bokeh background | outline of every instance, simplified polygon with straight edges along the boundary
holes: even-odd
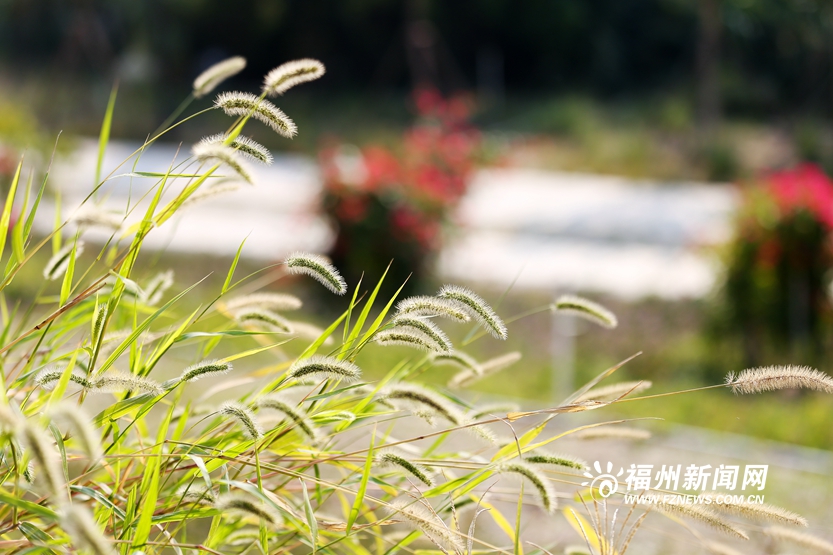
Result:
[[[112,167],[171,113],[189,93],[196,74],[232,54],[247,57],[247,68],[222,88],[256,89],[265,71],[286,60],[312,56],[327,65],[327,76],[278,100],[301,130],[293,141],[255,133],[277,156],[257,187],[205,206],[209,215],[190,214],[156,246],[163,260],[174,266],[181,285],[225,265],[243,237],[252,232],[243,263],[256,269],[299,247],[328,251],[354,282],[363,270],[373,283],[393,257],[391,285],[412,274],[408,291],[431,291],[446,280],[470,284],[511,317],[567,293],[581,293],[606,303],[620,316],[620,327],[610,331],[542,312],[513,323],[508,347],[526,353],[522,368],[478,383],[479,395],[503,394],[542,406],[612,364],[642,350],[642,355],[622,369],[627,378],[653,380],[661,390],[719,383],[727,373],[750,366],[794,362],[831,370],[831,262],[833,131],[833,6],[828,0],[340,0],[146,0],[0,0],[0,167],[4,188],[20,154],[46,162],[61,131],[53,184],[70,203],[91,185],[96,139],[114,82],[119,89],[106,167]],[[823,450],[833,448],[833,404],[825,397],[801,393],[735,399],[721,390],[626,405],[621,411]],[[179,143],[187,145],[228,125],[222,114],[213,113],[175,129],[142,160],[150,169],[165,168]],[[504,352],[507,346],[479,341],[475,354],[483,358]],[[322,324],[332,314],[312,300]],[[16,283],[20,296],[35,286]],[[209,107],[207,98],[188,109]],[[110,194],[118,200],[118,179]]]

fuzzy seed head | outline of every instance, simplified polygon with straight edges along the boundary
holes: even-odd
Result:
[[[727,376],[726,385],[732,388],[734,394],[751,394],[777,390],[802,388],[820,391],[826,393],[833,393],[833,378],[822,372],[805,366],[793,366],[774,366],[746,369],[736,376],[732,373]]]
[[[695,505],[656,503],[655,508],[661,512],[668,514],[676,514],[688,517],[708,525],[717,530],[734,537],[747,540],[750,538],[744,531],[737,528],[728,522],[722,519],[718,514],[703,506]]]
[[[294,406],[284,398],[276,394],[263,397],[257,400],[256,405],[260,408],[272,409],[282,413],[291,421],[311,440],[317,440],[317,435],[316,430],[313,425],[309,420],[303,410]]]
[[[431,471],[424,466],[410,461],[404,457],[392,451],[384,451],[376,455],[375,463],[382,466],[386,465],[399,467],[409,473],[416,478],[429,487],[433,487],[434,483],[431,477]]]
[[[716,510],[745,517],[755,521],[767,521],[796,526],[807,527],[808,523],[804,517],[796,513],[777,506],[765,503],[738,503],[718,502],[715,499],[710,507]]]
[[[284,261],[287,271],[292,274],[303,274],[308,275],[323,285],[332,292],[338,295],[344,295],[347,291],[347,284],[336,268],[326,259],[319,255],[300,252],[296,252],[289,255]]]
[[[325,67],[320,61],[308,58],[287,62],[273,69],[265,76],[264,80],[263,91],[270,96],[282,95],[288,90],[296,85],[315,80],[324,75],[325,71]]]
[[[252,94],[240,92],[228,92],[218,95],[215,101],[215,106],[223,110],[226,115],[233,116],[246,116],[250,115],[273,129],[278,134],[287,138],[293,138],[297,133],[297,126],[282,110],[267,100],[263,100]]]
[[[238,492],[231,493],[220,495],[214,505],[220,511],[226,513],[236,513],[261,519],[274,526],[280,526],[283,521],[281,515],[277,513],[263,503],[249,495]]]
[[[525,478],[534,486],[538,493],[539,498],[543,507],[548,513],[552,513],[556,507],[556,499],[554,491],[550,483],[538,469],[528,464],[517,461],[500,464],[496,468],[497,472],[503,474],[516,474]]]
[[[433,354],[430,361],[436,366],[440,366],[447,365],[456,367],[473,373],[479,375],[483,372],[479,363],[469,355],[460,351],[453,352]]]
[[[200,74],[193,82],[193,94],[195,98],[200,98],[210,93],[221,83],[227,79],[237,74],[244,69],[246,65],[246,61],[244,57],[234,56],[211,66]]]
[[[395,328],[378,331],[375,335],[374,341],[383,346],[396,345],[414,348],[422,351],[435,353],[440,352],[445,352],[442,344],[436,342],[430,337],[422,332],[411,329],[399,328]]]
[[[310,357],[297,360],[290,368],[288,372],[289,377],[302,381],[328,379],[337,379],[342,380],[348,383],[355,382],[361,378],[361,370],[358,366],[351,362],[328,356],[319,355],[315,355]]]
[[[609,329],[617,328],[618,322],[616,315],[601,305],[585,298],[573,295],[565,295],[558,298],[551,307],[554,312],[558,312],[570,314],[581,317]]]
[[[246,436],[251,439],[259,439],[263,436],[263,432],[256,419],[253,413],[248,407],[236,402],[227,402],[221,406],[219,413],[224,416],[231,418],[241,425]]]
[[[82,204],[75,212],[70,219],[75,225],[79,229],[100,228],[112,231],[118,231],[121,227],[124,219],[121,213],[106,210],[100,206],[89,204]]]
[[[172,270],[169,270],[159,273],[148,282],[144,290],[144,303],[150,306],[155,306],[161,301],[164,294],[173,284],[174,280],[174,274]]]
[[[538,465],[552,465],[570,468],[575,470],[582,471],[587,467],[587,462],[573,457],[545,452],[540,452],[530,453],[523,458],[526,462]]]
[[[571,434],[573,438],[582,440],[609,439],[645,440],[651,438],[651,433],[645,430],[614,425],[612,426],[601,426],[590,428]]]
[[[66,403],[60,403],[50,410],[48,415],[53,422],[68,422],[75,432],[75,438],[83,449],[87,454],[91,463],[94,464],[103,458],[103,452],[101,443],[92,424],[92,421],[80,407]]]
[[[43,275],[46,280],[53,281],[63,277],[69,265],[71,255],[74,249],[76,258],[83,253],[84,244],[81,240],[74,243],[67,243],[55,254],[49,260],[43,270]]]
[[[47,390],[51,390],[60,379],[63,373],[64,369],[54,366],[48,366],[39,372],[35,379],[35,384]],[[69,378],[69,381],[77,384],[86,389],[90,389],[93,387],[92,382],[87,379],[84,375],[74,370]]]
[[[195,381],[207,376],[212,376],[226,374],[233,369],[232,363],[214,359],[216,360],[205,360],[188,367],[183,371],[180,377],[180,381],[185,382],[190,382]]]
[[[43,430],[35,427],[29,421],[24,421],[20,425],[16,434],[26,448],[32,460],[40,470],[39,475],[43,477],[43,484],[49,493],[57,498],[63,495],[66,490],[65,478],[60,466],[60,461],[58,454],[51,441]]]
[[[90,393],[114,393],[118,392],[131,391],[159,395],[165,391],[159,383],[149,378],[139,376],[123,371],[113,370],[105,373],[92,381],[90,389]]]
[[[250,138],[239,134],[235,139],[232,140],[229,146],[251,159],[269,166],[273,161],[273,157],[270,151],[264,146]],[[228,136],[222,133],[206,137],[201,140],[199,144],[224,144]]]
[[[452,531],[434,512],[409,499],[401,499],[390,503],[394,513],[390,516],[399,516],[412,527],[420,531],[426,538],[446,552],[448,548],[459,553],[463,548],[462,542],[459,536]]]
[[[390,329],[397,330],[405,329],[422,333],[429,338],[440,347],[437,351],[450,351],[454,348],[448,337],[442,329],[429,319],[423,317],[404,315],[399,315],[392,320],[390,324]]]
[[[406,315],[411,316],[435,316],[444,317],[460,323],[465,323],[470,321],[470,316],[456,304],[446,300],[428,296],[415,296],[404,299],[397,304],[398,317]]]
[[[381,392],[381,400],[395,403],[401,402],[418,410],[427,409],[455,425],[460,425],[465,419],[458,409],[443,397],[428,389],[415,384],[405,383],[400,383],[390,386]]]
[[[802,532],[780,526],[771,526],[763,529],[763,533],[769,537],[777,541],[785,541],[813,549],[815,553],[820,553],[833,554],[833,544],[821,538]]]
[[[72,540],[73,545],[85,549],[93,555],[116,555],[112,545],[97,525],[93,517],[85,507],[75,504],[64,507],[60,514],[60,526],[65,530]]]
[[[292,333],[293,330],[288,320],[281,316],[269,310],[254,308],[243,308],[235,315],[235,319],[242,325],[247,325],[270,331],[284,333]]]
[[[231,299],[225,303],[227,309],[233,311],[245,308],[258,308],[280,312],[297,310],[301,308],[303,304],[301,300],[292,295],[279,293],[256,293],[254,294],[242,296]]]
[[[191,503],[203,505],[214,505],[216,501],[216,496],[211,490],[204,486],[201,487],[193,484],[181,487],[177,491],[177,497],[181,499],[183,503]]]
[[[441,288],[437,295],[437,297],[455,302],[472,317],[476,320],[490,332],[495,337],[499,339],[506,340],[508,336],[507,328],[503,321],[495,312],[489,304],[477,294],[464,287],[453,285],[446,285]]]
[[[251,184],[253,183],[253,179],[251,171],[235,149],[222,143],[208,144],[199,143],[192,148],[193,154],[198,161],[205,163],[212,163],[219,162],[224,164],[229,167],[245,181]]]

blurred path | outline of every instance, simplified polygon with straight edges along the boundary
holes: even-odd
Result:
[[[477,174],[456,215],[456,224],[439,259],[438,272],[445,278],[504,288],[517,279],[516,287],[551,290],[581,290],[605,293],[625,298],[652,296],[671,298],[703,296],[710,290],[718,268],[707,249],[727,237],[730,216],[737,202],[734,191],[728,186],[708,184],[638,182],[621,178],[514,168],[483,170]],[[321,185],[314,161],[300,156],[278,156],[271,167],[255,167],[256,185],[202,201],[198,209],[190,209],[149,237],[148,246],[172,251],[232,256],[247,235],[244,256],[264,262],[274,261],[294,250],[324,251],[332,239],[332,230],[315,212]],[[97,153],[96,141],[83,141],[74,155],[56,165],[52,185],[61,188],[65,215],[77,206],[91,188]],[[105,206],[123,210],[128,199],[135,205],[157,180],[138,176],[111,179],[97,196]],[[138,171],[164,171],[174,159],[185,160],[187,152],[178,152],[175,144],[157,144],[144,153],[136,167],[124,167],[115,171],[116,176]],[[105,175],[132,153],[139,143],[111,142],[103,166]],[[45,209],[37,223],[41,232],[51,230],[53,212]],[[128,221],[141,219],[141,207],[129,216]],[[185,180],[175,180],[173,190],[179,190]]]

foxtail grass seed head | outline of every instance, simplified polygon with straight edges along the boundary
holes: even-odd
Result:
[[[419,332],[427,336],[439,346],[441,351],[450,351],[454,348],[448,337],[442,329],[429,319],[415,316],[400,315],[394,318],[390,323],[390,329],[408,329]]]
[[[715,542],[706,542],[704,545],[710,554],[715,555],[744,555],[742,552],[738,551],[731,547],[724,544],[719,543]]]
[[[280,526],[283,521],[281,515],[268,507],[261,501],[241,492],[233,492],[220,495],[214,505],[220,511],[224,513],[230,513],[258,518],[274,526]]]
[[[48,366],[39,372],[35,379],[35,384],[47,390],[51,390],[55,386],[62,376],[64,369],[54,366]],[[69,377],[69,381],[77,384],[86,389],[91,389],[93,386],[92,382],[79,372],[73,370]]]
[[[265,76],[264,80],[263,91],[270,96],[282,95],[288,90],[297,85],[318,79],[325,74],[325,67],[320,61],[306,58],[287,62],[273,69]]]
[[[71,218],[72,223],[79,229],[99,228],[113,231],[117,231],[121,229],[124,218],[121,213],[106,210],[100,206],[89,204],[82,204],[73,214]]]
[[[216,497],[213,491],[204,486],[200,486],[193,484],[189,484],[178,489],[176,495],[184,503],[188,503],[204,505],[214,505],[216,501]]]
[[[273,157],[270,151],[264,146],[250,138],[242,135],[239,135],[230,142],[229,146],[251,159],[262,163],[270,166],[273,161]],[[228,136],[224,134],[220,133],[203,138],[199,144],[224,144]]]
[[[398,317],[403,315],[414,316],[435,316],[447,318],[460,323],[465,323],[470,321],[470,316],[456,304],[446,300],[428,296],[415,296],[404,299],[397,304]]]
[[[400,517],[413,528],[420,531],[430,541],[445,551],[449,548],[459,553],[463,548],[461,538],[456,534],[432,511],[409,499],[401,499],[392,501],[391,506],[393,510],[392,517]]]
[[[293,328],[287,319],[269,310],[256,308],[243,308],[235,315],[235,319],[242,325],[247,325],[266,330],[283,333],[293,333]]]
[[[765,503],[750,503],[746,502],[738,503],[731,503],[724,501],[717,501],[717,499],[712,499],[711,507],[715,510],[744,517],[754,521],[767,521],[802,527],[808,527],[808,522],[804,517],[798,514],[778,506]]]
[[[108,312],[108,303],[105,301],[96,297],[96,302],[93,313],[91,332],[91,337],[93,342],[97,342],[102,333]]]
[[[543,507],[548,513],[552,513],[556,507],[556,500],[555,493],[550,483],[542,473],[538,469],[531,465],[517,461],[502,463],[496,467],[496,471],[502,474],[516,474],[525,478],[534,486],[538,493],[539,498]]]
[[[559,466],[581,471],[587,468],[587,463],[580,459],[573,457],[557,454],[549,453],[541,451],[536,451],[525,456],[524,460],[529,463],[539,465],[552,465]]]
[[[481,367],[477,361],[465,353],[459,351],[438,353],[431,356],[432,365],[439,366],[447,365],[466,370],[478,375],[482,373]]]
[[[183,371],[180,377],[180,381],[185,382],[192,382],[208,376],[213,376],[226,374],[233,369],[232,363],[220,360],[205,360],[188,367]]]
[[[603,439],[645,440],[651,438],[651,433],[645,430],[617,425],[599,426],[579,431],[570,435],[576,439],[586,440]]]
[[[296,252],[289,255],[284,261],[287,271],[292,274],[304,274],[309,276],[319,282],[332,292],[338,295],[344,295],[347,291],[347,285],[344,279],[335,267],[325,258],[319,255],[300,252]]]
[[[219,162],[224,164],[230,168],[245,181],[251,184],[253,183],[253,179],[251,171],[235,149],[220,143],[212,144],[205,144],[199,143],[193,147],[192,151],[197,160],[204,163],[212,163]]]
[[[43,275],[46,280],[53,281],[63,277],[69,265],[71,254],[75,249],[76,260],[83,252],[84,245],[83,241],[78,241],[74,243],[70,242],[66,244],[55,254],[50,258],[43,270]]]
[[[94,379],[91,384],[90,393],[115,393],[129,391],[159,395],[165,391],[160,384],[152,379],[135,375],[128,372],[116,370],[111,370]]]
[[[405,383],[400,383],[388,387],[382,392],[381,396],[383,400],[396,403],[400,401],[417,408],[414,410],[429,409],[446,420],[455,425],[459,425],[465,420],[459,410],[443,397],[428,389],[415,384]]]
[[[441,343],[438,343],[426,334],[412,329],[395,328],[378,331],[374,337],[374,341],[382,346],[396,345],[409,347],[430,353],[445,352],[444,347]]]
[[[586,392],[575,399],[575,403],[592,400],[601,401],[608,401],[616,399],[626,394],[633,395],[646,390],[652,386],[652,382],[647,380],[633,381],[623,382],[602,387],[594,388]]]
[[[507,328],[503,321],[495,312],[489,304],[477,294],[464,287],[453,285],[444,285],[438,293],[437,297],[458,303],[461,308],[466,311],[495,337],[499,339],[506,340],[508,336]]]
[[[267,100],[261,99],[253,94],[240,92],[228,92],[218,95],[215,101],[215,106],[223,110],[226,115],[244,117],[249,115],[265,124],[281,136],[292,139],[297,133],[297,126],[282,110]]]
[[[228,310],[235,311],[244,308],[258,308],[280,312],[287,311],[292,311],[300,309],[303,305],[302,301],[298,298],[292,295],[279,293],[257,293],[233,298],[224,304]]]
[[[20,419],[10,407],[6,405],[0,404],[0,434],[14,432],[19,425]]]
[[[771,526],[763,529],[763,533],[774,540],[779,541],[787,542],[812,549],[813,553],[822,554],[833,554],[833,543],[827,541],[823,539],[810,534],[787,528],[780,526]]]
[[[288,372],[288,377],[303,381],[329,379],[338,379],[350,383],[357,381],[361,378],[361,370],[358,366],[351,362],[333,357],[320,355],[315,355],[307,358],[299,359],[293,363]]]
[[[732,373],[727,376],[726,385],[730,387],[735,394],[752,394],[784,389],[794,389],[801,388],[815,390],[827,393],[833,393],[833,378],[822,372],[805,366],[775,366],[747,369],[736,375]]]
[[[563,295],[556,300],[551,307],[554,312],[566,313],[581,317],[609,329],[617,328],[618,322],[617,317],[610,311],[601,305],[585,298],[573,295]]]
[[[257,407],[275,410],[283,414],[298,427],[298,429],[306,435],[310,440],[316,440],[318,435],[314,426],[309,420],[303,410],[294,406],[284,398],[276,394],[266,396],[258,399],[256,403]]]
[[[681,515],[701,522],[708,525],[713,528],[726,534],[741,539],[748,540],[749,536],[742,530],[734,526],[729,522],[721,518],[721,516],[711,510],[699,505],[693,505],[661,503],[656,503],[655,508],[663,513]]]
[[[144,290],[144,303],[150,306],[155,306],[161,301],[165,292],[173,285],[174,279],[174,272],[170,270],[159,273],[148,282]]]
[[[93,555],[116,555],[111,543],[99,528],[90,512],[84,506],[72,504],[64,507],[60,513],[60,525],[70,537],[74,546],[86,550]]]
[[[375,463],[381,466],[395,466],[404,470],[427,486],[432,487],[434,483],[431,477],[431,471],[424,466],[410,461],[401,455],[392,451],[384,451],[375,455]]]
[[[251,439],[259,439],[263,436],[263,432],[252,411],[247,407],[237,402],[227,402],[222,405],[219,411],[221,415],[231,418],[237,422],[243,429],[246,436]]]
[[[219,84],[243,70],[246,66],[246,59],[236,55],[211,66],[200,74],[193,82],[193,94],[195,98],[200,98],[212,92]]]
[[[103,458],[103,454],[102,446],[91,420],[85,412],[79,406],[61,402],[49,411],[48,415],[53,422],[68,422],[75,432],[75,438],[82,448],[87,454],[91,463],[95,464]]]
[[[66,493],[66,483],[64,475],[61,469],[58,453],[51,441],[47,436],[44,430],[35,427],[31,422],[26,421],[21,423],[16,434],[27,450],[36,466],[40,475],[43,479],[43,485],[52,496],[59,498]]]

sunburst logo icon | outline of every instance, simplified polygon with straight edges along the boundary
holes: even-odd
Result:
[[[613,475],[613,463],[608,461],[603,472],[600,461],[595,461],[592,468],[597,472],[591,473],[590,471],[584,472],[584,476],[590,479],[590,481],[581,483],[582,486],[589,486],[598,491],[603,498],[606,498],[617,492],[619,483],[618,478],[624,474],[624,470],[621,466],[617,474]]]

